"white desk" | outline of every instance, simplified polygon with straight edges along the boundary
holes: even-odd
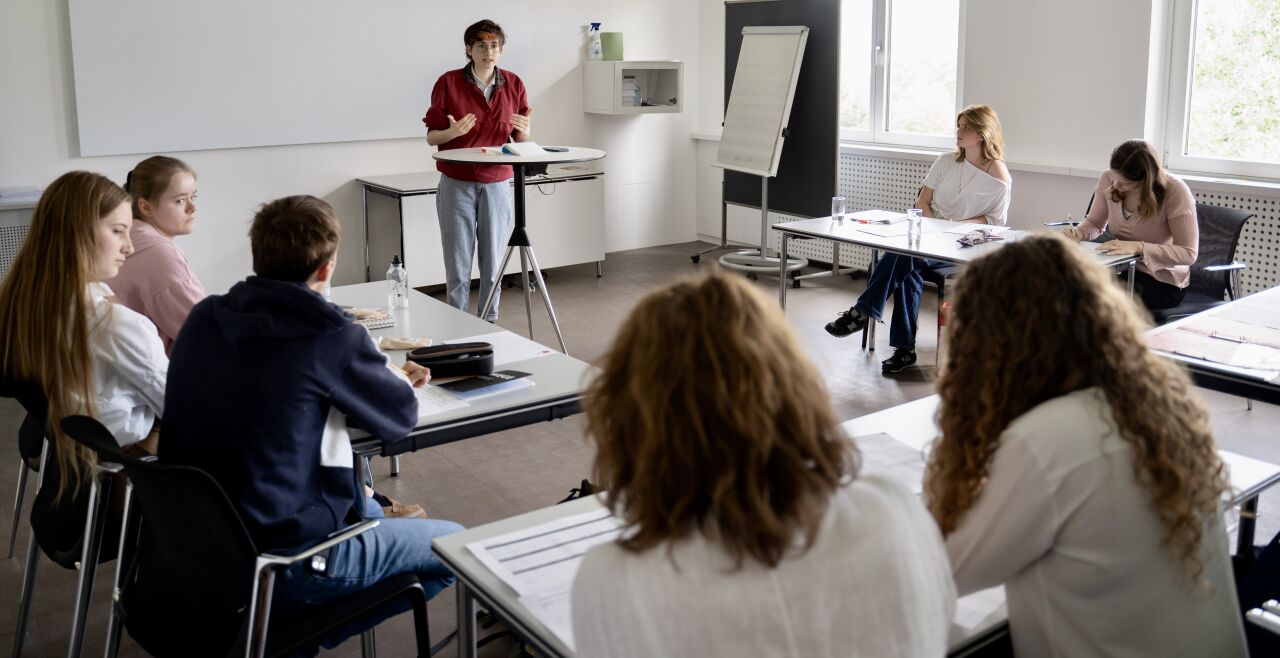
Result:
[[[384,444],[355,427],[352,432],[352,444],[357,456],[357,469],[364,471],[364,457],[376,454],[391,457],[433,446],[540,422],[558,419],[580,412],[581,392],[595,369],[586,363],[563,354],[554,353],[501,366],[530,373],[535,385],[471,402],[469,406],[435,415],[421,416],[408,439],[392,444]],[[410,309],[394,310],[397,323],[393,328],[371,330],[372,336],[411,336],[431,338],[435,343],[505,330],[414,290],[409,291]],[[371,282],[332,288],[331,297],[335,303],[354,307],[386,308],[386,282]],[[404,362],[406,351],[393,351],[388,353],[394,363]],[[506,332],[511,340],[524,341],[523,337]]]
[[[476,601],[503,620],[544,655],[569,658],[576,655],[517,600],[515,592],[475,558],[465,547],[468,543],[519,530],[600,507],[599,499],[591,497],[505,519],[434,540],[433,547],[437,555],[458,578],[458,655],[463,658],[474,658],[476,637],[474,620]],[[921,470],[924,465],[924,449],[938,434],[934,418],[940,398],[934,395],[844,422],[843,428],[850,437],[886,432],[921,453]],[[1225,451],[1218,451],[1228,466],[1233,489],[1232,503],[1255,499],[1262,491],[1280,481],[1280,466]],[[1007,610],[1002,606],[968,628],[955,623],[950,630],[948,655],[954,658],[966,656],[999,639],[1007,630]],[[966,596],[958,604],[964,606]]]
[[[1000,232],[1001,240],[963,248],[957,241],[962,235],[945,231],[957,227],[956,222],[925,217],[922,221],[923,233],[917,243],[911,243],[906,235],[890,236],[877,235],[860,229],[888,228],[882,225],[863,224],[851,219],[836,221],[829,217],[772,224],[772,228],[780,233],[779,259],[781,263],[786,263],[789,239],[825,239],[833,242],[863,246],[872,249],[872,262],[868,271],[874,271],[881,250],[906,256],[938,260],[957,265],[963,265],[995,251],[1005,244],[1033,234],[1029,231],[1010,229]],[[1081,248],[1086,249],[1101,264],[1110,268],[1133,268],[1137,260],[1136,255],[1107,255],[1100,252],[1095,243],[1081,242]],[[779,267],[779,301],[782,308],[786,308],[786,268]],[[874,351],[875,322],[870,322],[864,345]],[[1129,276],[1129,294],[1133,295],[1133,277]],[[983,225],[973,225],[975,230]]]

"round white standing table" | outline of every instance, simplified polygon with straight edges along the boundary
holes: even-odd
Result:
[[[525,186],[526,166],[570,163],[597,160],[605,157],[606,153],[602,150],[579,147],[565,147],[565,151],[550,151],[534,155],[514,155],[502,153],[498,147],[443,149],[433,154],[433,159],[458,164],[485,165],[509,165],[513,167],[515,179],[514,198],[514,224],[507,250],[497,271],[497,277],[490,289],[490,293],[482,303],[479,314],[483,318],[488,312],[498,291],[501,278],[513,253],[519,254],[526,312],[529,328],[529,337],[533,339],[533,329],[530,292],[529,270],[531,265],[539,292],[544,302],[562,352],[569,354],[544,280],[526,230],[525,199]]]

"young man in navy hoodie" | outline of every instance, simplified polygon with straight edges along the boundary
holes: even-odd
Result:
[[[403,373],[393,369],[363,328],[321,295],[333,274],[340,228],[330,205],[313,196],[292,196],[265,204],[255,217],[250,232],[254,275],[232,287],[227,294],[210,296],[193,308],[173,346],[167,384],[162,461],[200,467],[218,481],[238,510],[259,550],[288,554],[310,547],[359,518],[382,517],[382,510],[357,486],[346,422],[348,418],[387,443],[404,439],[417,420],[417,401],[411,386],[422,386],[429,378],[428,370],[407,362]],[[417,572],[429,599],[454,581],[431,550],[432,538],[460,530],[459,524],[441,520],[394,518],[333,548],[324,564],[295,565],[277,578],[276,605],[291,608],[349,595],[398,573]],[[344,638],[373,626],[395,610],[363,620],[339,633]],[[335,636],[325,646],[342,641]]]

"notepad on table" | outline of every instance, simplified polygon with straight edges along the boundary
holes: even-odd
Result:
[[[880,224],[893,224],[906,221],[909,215],[901,212],[878,209],[871,209],[852,213],[848,217],[853,220],[861,223]]]

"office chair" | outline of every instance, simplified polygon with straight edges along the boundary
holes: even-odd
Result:
[[[10,541],[6,559],[12,559],[14,555],[21,514],[26,492],[28,476],[30,472],[37,471],[44,440],[44,428],[29,412],[24,418],[18,434],[19,462],[19,471],[16,489]]]
[[[110,534],[118,530],[106,522],[107,507],[114,473],[119,471],[118,465],[100,461],[86,486],[73,490],[58,491],[62,476],[58,467],[54,443],[44,439],[44,420],[47,416],[48,403],[39,385],[0,380],[0,396],[18,399],[28,412],[27,441],[38,436],[39,450],[37,488],[30,515],[32,533],[29,540],[13,642],[13,656],[21,655],[35,587],[40,551],[61,567],[79,571],[68,653],[72,657],[79,656],[82,648],[94,578],[98,563],[114,559],[114,551],[101,551],[101,546],[114,540]],[[33,446],[20,448],[25,453]]]
[[[1197,259],[1190,269],[1190,280],[1183,302],[1176,307],[1152,311],[1153,318],[1159,325],[1206,310],[1225,303],[1225,299],[1234,299],[1239,292],[1236,273],[1245,268],[1246,264],[1235,261],[1235,255],[1244,224],[1255,215],[1247,211],[1197,203],[1196,208],[1199,231],[1199,247]]]
[[[121,624],[145,651],[156,656],[228,655],[232,653],[255,657],[283,655],[317,646],[329,633],[375,610],[408,602],[414,611],[418,655],[430,655],[426,595],[416,575],[410,573],[387,578],[354,595],[287,613],[272,613],[272,599],[276,571],[308,559],[379,525],[377,519],[361,522],[294,556],[280,556],[259,552],[231,502],[215,480],[201,469],[133,459],[120,453],[108,431],[93,418],[72,415],[61,422],[65,433],[103,454],[117,453],[131,484],[126,518],[138,520],[127,525],[125,543],[135,545],[122,571],[112,624]],[[372,630],[363,635],[365,655],[373,655]],[[108,646],[108,656],[114,656],[115,646]]]

